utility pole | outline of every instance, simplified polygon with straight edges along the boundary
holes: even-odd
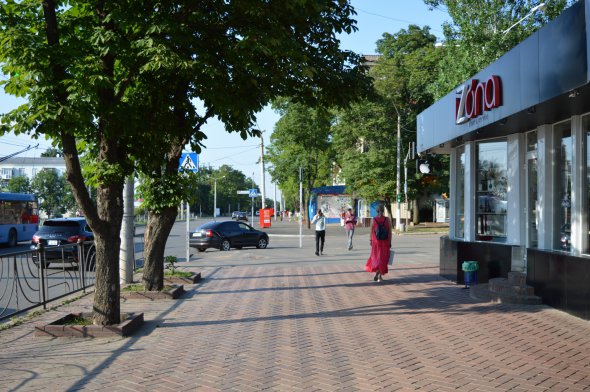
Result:
[[[401,227],[401,208],[400,204],[401,194],[400,190],[401,180],[401,126],[401,118],[398,111],[397,124],[397,164],[396,187],[396,230],[400,231]]]
[[[277,199],[276,186],[276,182],[274,182],[274,220],[276,223],[277,217],[276,219],[277,213]]]
[[[302,185],[303,177],[303,169],[304,168],[300,167],[300,171],[299,196],[300,209],[299,230],[299,247],[302,248],[302,237],[303,217],[303,189]]]
[[[134,256],[134,181],[133,174],[126,179],[124,186],[124,206],[123,221],[120,234],[121,241],[119,261],[120,277],[120,283],[127,284],[133,282]]]
[[[410,158],[414,159],[414,151],[415,149],[414,142],[410,142],[409,144],[407,153],[405,157],[404,164],[404,193],[405,197],[406,215],[405,225],[404,227],[406,232],[407,230],[408,222],[407,217],[408,209],[409,211],[408,203],[407,186],[408,188],[407,177],[408,177],[407,166],[408,161]]]
[[[261,142],[260,144],[261,148],[261,159],[260,157],[261,165],[261,208],[264,209],[265,207],[265,178],[264,157],[264,145],[262,132],[260,136]]]
[[[251,217],[252,221],[251,222],[253,227],[254,223],[254,203],[255,199],[253,196],[251,199]],[[253,171],[252,178],[252,189],[254,189],[254,175],[255,173]]]

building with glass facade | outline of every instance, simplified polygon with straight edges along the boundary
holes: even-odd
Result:
[[[554,20],[420,114],[417,119],[418,153],[451,154],[451,182],[450,235],[441,239],[440,275],[458,282],[462,282],[461,262],[468,260],[480,261],[479,282],[485,282],[492,277],[505,277],[509,271],[525,271],[527,283],[535,288],[535,294],[542,297],[544,303],[590,320],[590,0],[581,0]]]

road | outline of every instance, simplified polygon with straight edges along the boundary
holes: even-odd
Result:
[[[203,253],[198,252],[194,249],[190,249],[190,264],[203,267],[263,264],[305,264],[309,263],[336,264],[364,264],[370,253],[369,238],[369,228],[360,227],[356,229],[353,241],[354,249],[348,252],[347,247],[345,230],[337,224],[333,225],[327,225],[325,247],[323,256],[315,256],[315,241],[314,230],[303,226],[303,247],[299,249],[299,227],[297,222],[280,221],[274,222],[271,228],[264,229],[269,235],[270,239],[268,249],[262,250],[251,248],[245,248],[241,250],[233,249],[228,252],[210,249]],[[439,260],[439,239],[441,234],[406,234],[402,235],[394,235],[393,242],[396,261],[405,263],[424,262],[438,266]],[[177,222],[174,226],[168,239],[165,255],[172,255],[177,257],[179,261],[186,262],[186,222]],[[209,221],[210,219],[191,220],[190,226],[191,230],[200,225]],[[257,224],[253,227],[259,228]],[[228,220],[223,218],[219,220]]]

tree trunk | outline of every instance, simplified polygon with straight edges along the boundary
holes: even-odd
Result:
[[[174,224],[177,213],[177,208],[167,208],[160,214],[150,211],[146,228],[145,237],[143,281],[146,290],[163,290],[164,259],[164,255],[167,239]]]
[[[108,238],[95,237],[96,257],[96,276],[95,291],[93,307],[93,323],[96,325],[111,325],[120,323],[120,305],[119,260],[120,238],[118,232]]]
[[[412,216],[414,225],[418,224],[419,223],[419,219],[418,212],[419,212],[418,205],[418,200],[416,197],[412,202],[412,207],[413,211]]]

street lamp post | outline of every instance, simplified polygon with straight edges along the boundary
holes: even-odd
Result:
[[[505,35],[513,28],[518,25],[527,18],[536,12],[539,11],[543,12],[546,8],[546,4],[545,3],[541,3],[531,9],[527,14],[507,29],[503,31],[503,36],[507,36]]]
[[[214,217],[214,221],[216,221],[216,200],[217,194],[216,190],[217,180],[225,178],[225,176],[221,176],[223,177],[215,178],[214,179],[214,209],[213,213]]]

